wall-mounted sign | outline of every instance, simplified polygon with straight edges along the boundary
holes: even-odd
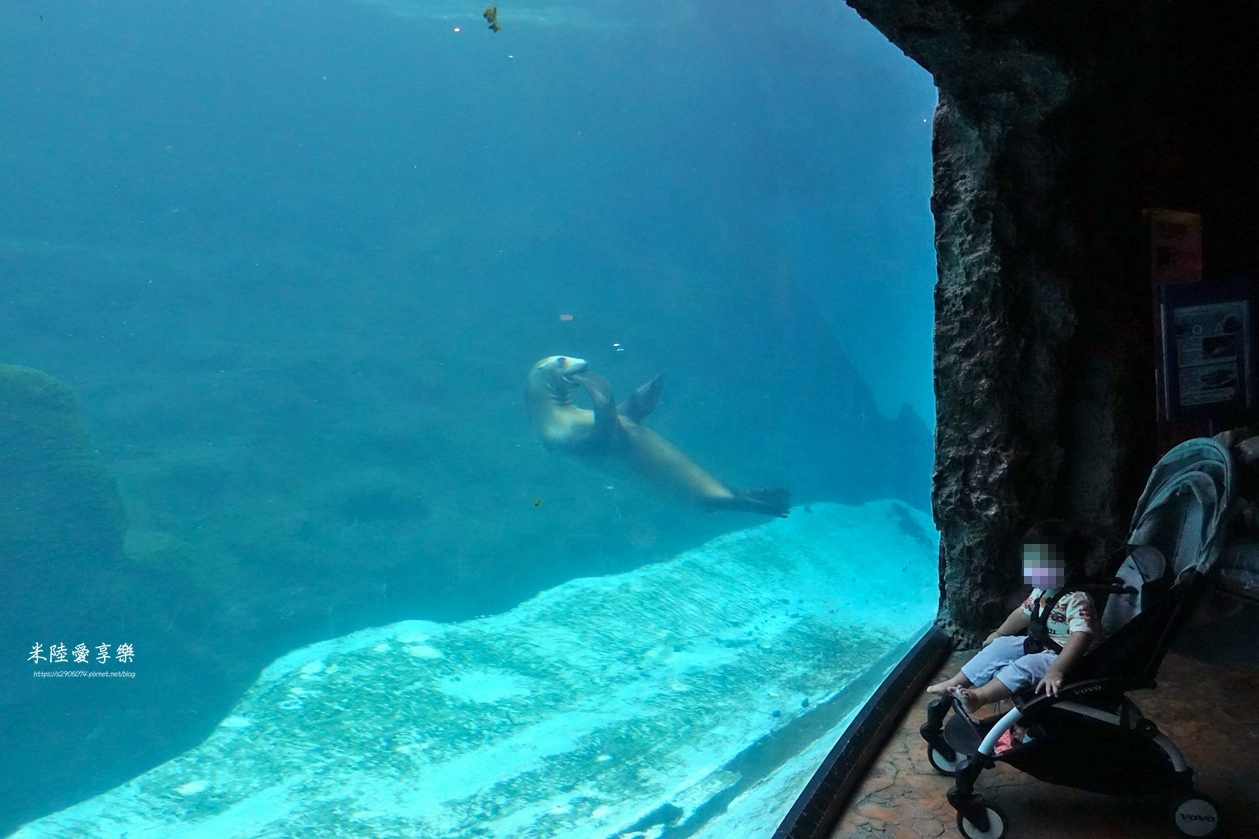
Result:
[[[1171,421],[1195,418],[1223,418],[1242,411],[1253,410],[1256,404],[1255,383],[1255,301],[1252,281],[1245,279],[1167,286],[1161,288],[1163,419]]]
[[[1201,280],[1203,267],[1202,239],[1202,216],[1196,213],[1159,209],[1146,209],[1144,213],[1149,229],[1151,277],[1155,285],[1195,282]]]

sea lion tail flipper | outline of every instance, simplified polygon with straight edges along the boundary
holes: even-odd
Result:
[[[661,396],[663,381],[661,374],[656,374],[647,382],[635,390],[617,409],[620,415],[635,422],[639,422],[656,408]]]
[[[730,509],[786,518],[790,511],[790,505],[791,493],[789,489],[778,487],[765,487],[742,491],[736,491],[729,507]]]

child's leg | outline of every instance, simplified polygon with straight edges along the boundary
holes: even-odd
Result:
[[[954,688],[961,688],[985,684],[990,681],[995,672],[1023,654],[1022,651],[1024,638],[1020,636],[1002,636],[983,648],[962,667],[958,674],[943,682],[930,686],[927,691],[934,694],[943,694]]]
[[[960,689],[959,694],[968,712],[972,712],[989,703],[1006,699],[1018,692],[1035,687],[1056,657],[1055,653],[1046,651],[1022,656],[996,671],[992,679],[981,687],[974,689]]]
[[[926,688],[926,692],[934,694],[943,694],[948,692],[952,688],[956,687],[960,688],[971,687],[972,683],[963,672],[960,671],[949,679],[945,681],[932,685]]]

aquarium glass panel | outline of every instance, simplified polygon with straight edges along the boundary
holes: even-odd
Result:
[[[331,836],[556,839],[769,836],[865,701],[936,615],[938,539],[928,505],[933,452],[931,122],[937,96],[929,76],[843,3],[553,0],[487,7],[450,0],[220,0],[214,3],[84,2],[0,4],[0,802],[0,835],[74,838]]]

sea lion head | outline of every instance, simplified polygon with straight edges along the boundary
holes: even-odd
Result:
[[[588,363],[583,359],[560,355],[543,358],[537,362],[529,373],[528,390],[531,398],[543,397],[558,405],[570,405],[569,391],[579,384],[577,378],[588,369]]]

